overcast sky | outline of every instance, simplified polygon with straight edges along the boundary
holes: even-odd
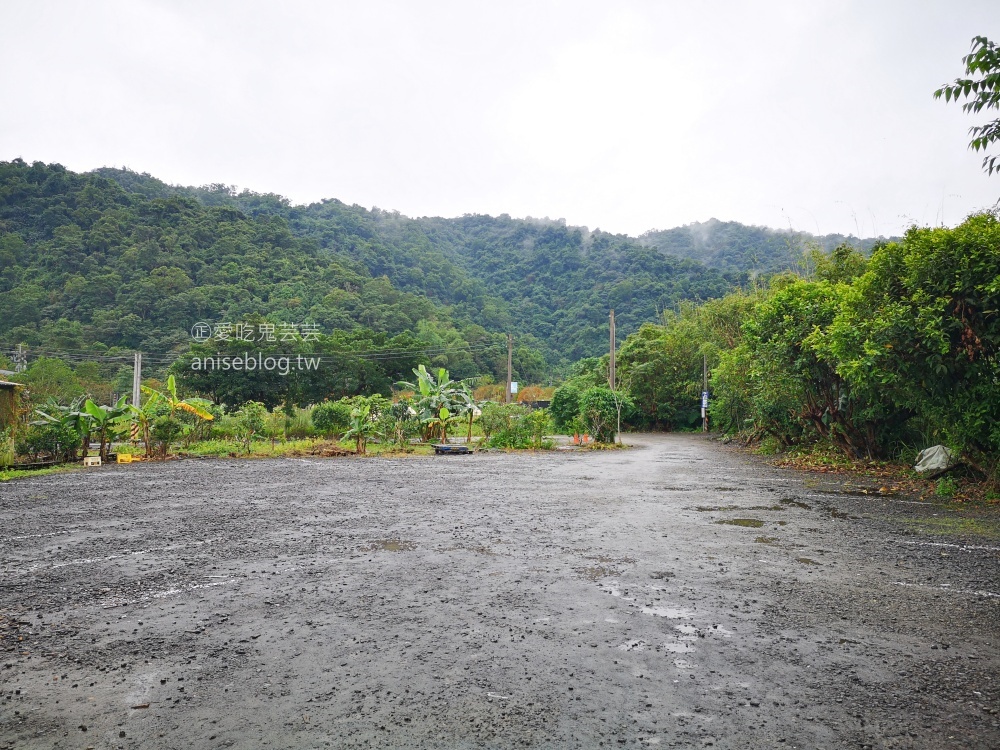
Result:
[[[457,2],[181,2],[138,0],[87,3],[1,0],[0,10],[0,157],[61,163],[76,171],[119,165],[185,186],[219,182],[308,202],[328,197],[416,216],[479,213],[565,218],[569,223],[631,234],[715,218],[823,233],[892,235],[911,225],[951,224],[1000,198],[1000,177],[986,177],[967,145],[967,127],[983,120],[932,98],[934,88],[963,74],[962,58],[977,33],[1000,41],[1000,4],[996,0],[748,2],[607,1]]]

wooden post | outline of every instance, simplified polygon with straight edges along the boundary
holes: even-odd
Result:
[[[609,386],[611,390],[616,390],[616,343],[615,320],[614,309],[610,310],[610,349],[609,372]]]
[[[507,338],[508,340],[507,376],[505,399],[505,403],[511,403],[512,399],[512,362],[513,340],[512,334],[508,334]]]
[[[706,400],[708,391],[707,359],[707,355],[703,355],[703,402],[702,406],[703,428],[703,432],[708,432],[709,428],[708,413]]]

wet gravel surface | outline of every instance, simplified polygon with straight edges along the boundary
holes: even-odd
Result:
[[[111,467],[0,484],[0,748],[322,748],[427,747],[999,748],[998,638],[1000,541],[964,536],[915,534],[908,520],[947,512],[900,498],[858,497],[811,475],[773,469],[696,435],[635,436],[630,451],[378,459],[281,459],[250,461],[191,461]]]

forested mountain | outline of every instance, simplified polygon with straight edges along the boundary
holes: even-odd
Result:
[[[360,352],[372,355],[341,378],[341,390],[382,388],[418,362],[449,367],[456,378],[486,373],[505,375],[506,332],[516,335],[515,372],[523,380],[544,381],[578,358],[601,354],[606,347],[608,310],[613,307],[622,337],[684,301],[717,298],[745,280],[737,253],[723,272],[682,257],[708,245],[685,242],[670,233],[648,233],[641,241],[554,222],[471,215],[453,219],[405,217],[401,214],[328,200],[303,207],[276,195],[237,191],[221,184],[197,188],[170,186],[148,175],[109,168],[79,175],[60,166],[18,161],[0,163],[0,350],[22,342],[41,352],[96,352],[137,349],[149,354],[149,363],[166,362],[189,349],[191,325],[199,321],[236,323],[249,320],[316,325],[324,337],[316,346],[326,352]],[[724,227],[735,238],[741,226],[717,223],[716,237]],[[741,227],[773,239],[783,233]]]
[[[797,269],[804,253],[811,248],[820,248],[828,253],[841,244],[848,244],[867,253],[880,241],[888,241],[886,237],[861,239],[839,234],[819,235],[789,230],[778,230],[765,227],[749,226],[735,222],[723,222],[713,218],[705,222],[698,222],[666,230],[651,230],[640,236],[639,241],[664,253],[697,261],[707,266],[727,272],[771,273]]]
[[[305,206],[292,206],[283,197],[236,191],[223,185],[194,188],[172,187],[142,174],[106,169],[98,171],[134,193],[158,197],[180,195],[196,199],[208,206],[233,206],[250,217],[281,216],[295,236],[313,239],[322,249],[362,264],[372,276],[386,276],[394,286],[448,305],[454,314],[495,331],[510,331],[542,350],[552,365],[603,352],[606,336],[600,331],[613,307],[621,330],[629,332],[685,299],[700,300],[720,296],[741,279],[740,274],[723,275],[695,263],[655,253],[630,237],[565,226],[565,222],[470,215],[454,219],[429,218],[413,219],[394,212],[348,205],[333,199]]]

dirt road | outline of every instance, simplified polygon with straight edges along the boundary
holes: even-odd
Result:
[[[914,522],[946,518],[948,510],[895,498],[856,497],[809,475],[771,469],[697,435],[637,436],[629,451],[389,459],[283,459],[248,461],[189,461],[104,468],[0,484],[0,748],[296,748],[455,747],[999,748],[1000,541],[913,533]]]

